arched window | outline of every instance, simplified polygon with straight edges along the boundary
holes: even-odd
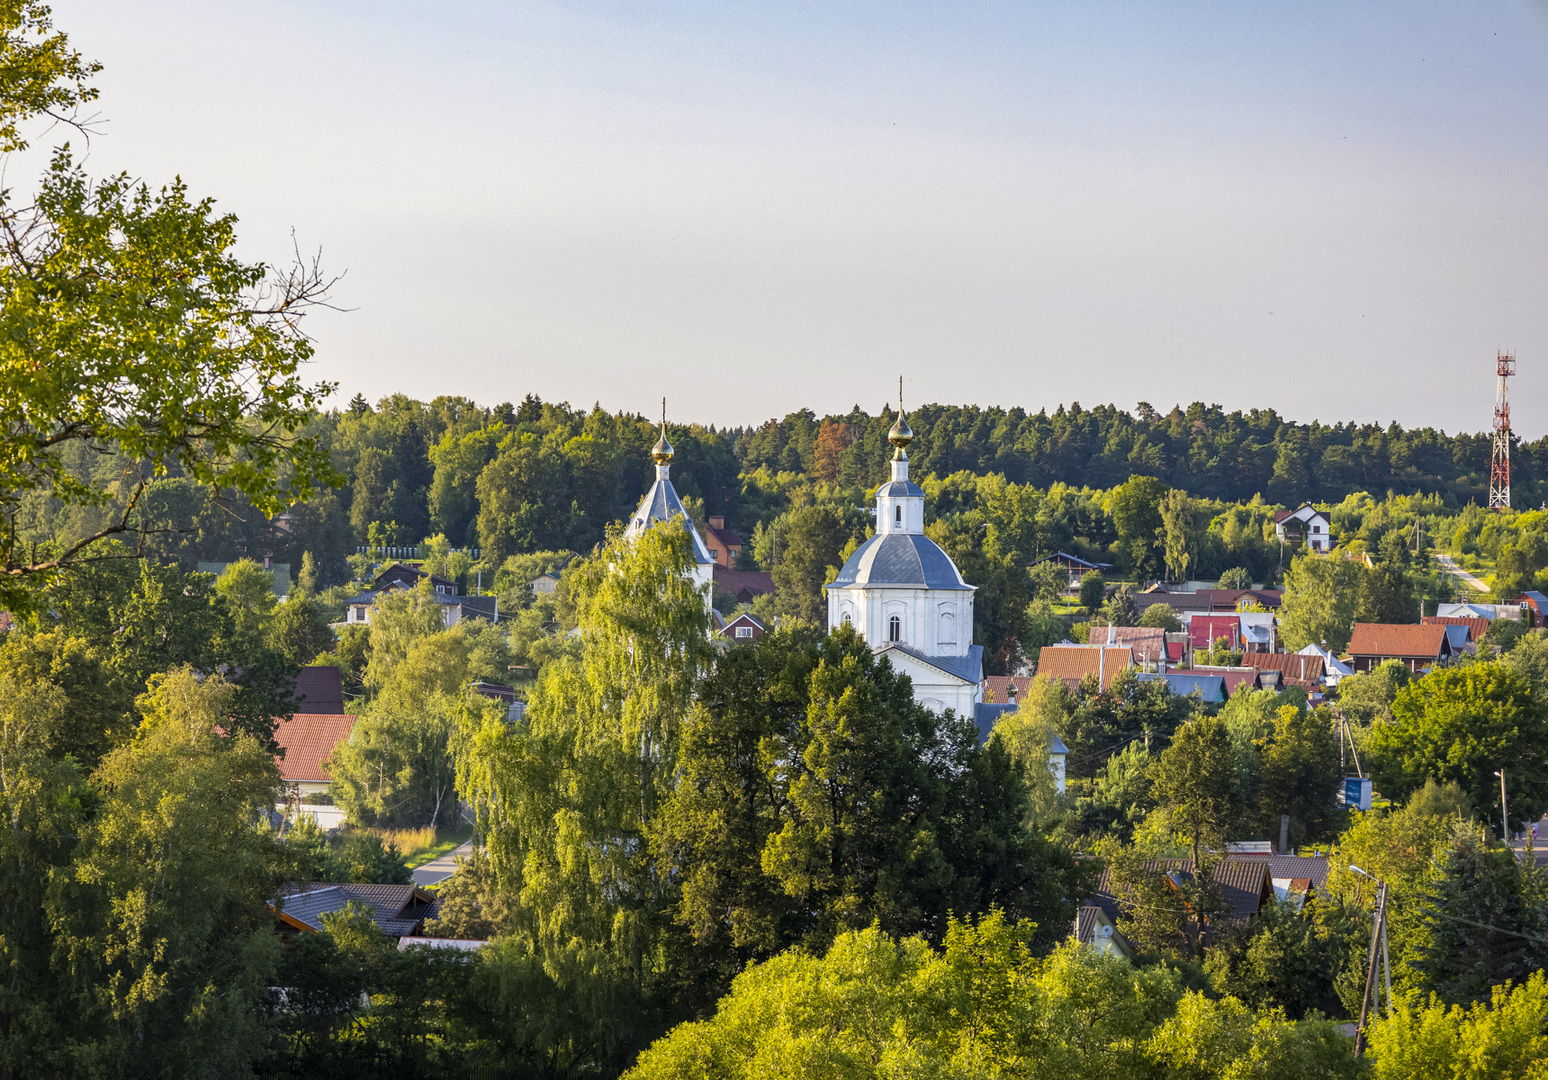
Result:
[[[895,509],[895,520],[896,524],[901,525],[902,521],[902,508],[900,504]]]
[[[847,626],[852,625],[853,621],[851,614],[849,612],[845,612],[842,618],[842,622]]]
[[[950,611],[941,613],[939,632],[939,644],[944,647],[948,646],[955,647],[955,623],[954,616]]]
[[[899,615],[892,615],[889,620],[889,636],[888,640],[892,642],[897,642],[901,641],[901,621]]]

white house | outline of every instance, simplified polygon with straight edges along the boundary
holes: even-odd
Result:
[[[970,717],[981,698],[982,647],[972,644],[974,587],[967,584],[949,556],[924,534],[924,492],[909,480],[906,447],[914,438],[901,412],[888,437],[896,449],[891,464],[892,476],[876,493],[876,533],[856,550],[827,589],[829,630],[851,624],[878,655],[886,655],[896,669],[911,677],[916,701],[937,712],[951,711]]]
[[[1276,534],[1283,543],[1302,544],[1314,551],[1325,553],[1331,549],[1331,524],[1329,516],[1309,503],[1304,503],[1292,510],[1276,512],[1274,521]]]

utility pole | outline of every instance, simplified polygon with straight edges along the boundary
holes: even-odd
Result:
[[[1385,945],[1385,911],[1388,885],[1351,863],[1350,869],[1378,882],[1377,905],[1372,937],[1368,955],[1367,971],[1354,1047],[1354,1056],[1358,1059],[1362,1057],[1365,1043],[1367,1018],[1372,986],[1377,977],[1378,949]],[[1377,988],[1377,1003],[1379,1012],[1380,984]],[[1389,1012],[1391,1008],[1391,993],[1389,988]],[[1390,969],[1387,974],[1390,981]]]
[[[1503,836],[1508,848],[1511,842],[1511,834],[1509,830],[1505,772],[1502,768],[1494,774],[1500,778]]]

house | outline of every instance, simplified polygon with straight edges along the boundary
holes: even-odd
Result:
[[[449,627],[469,618],[481,618],[495,623],[499,623],[498,598],[491,596],[476,597],[438,592],[430,594],[430,599],[441,607],[444,625]],[[370,625],[372,608],[379,597],[398,590],[393,587],[379,591],[367,591],[346,600],[346,625]]]
[[[1093,624],[1089,627],[1092,643],[1127,645],[1133,650],[1136,662],[1143,666],[1155,667],[1167,658],[1165,630],[1159,627],[1123,626],[1109,627]]]
[[[550,596],[557,590],[559,583],[559,575],[557,571],[547,571],[532,579],[530,586],[535,596]]]
[[[1037,674],[1062,681],[1074,691],[1087,676],[1095,678],[1102,689],[1109,689],[1117,675],[1125,669],[1136,666],[1133,649],[1126,645],[1070,645],[1060,644],[1045,647],[1040,651]]]
[[[1353,668],[1335,656],[1328,650],[1320,645],[1309,644],[1299,651],[1299,655],[1318,657],[1322,660],[1325,672],[1324,678],[1325,684],[1329,687],[1337,686],[1340,680],[1354,673]]]
[[[1322,688],[1326,675],[1326,665],[1321,655],[1302,653],[1274,653],[1248,652],[1243,655],[1241,665],[1262,671],[1278,673],[1277,688],[1291,684],[1309,690]]]
[[[1277,683],[1277,676],[1244,666],[1226,666],[1196,665],[1186,671],[1171,673],[1179,675],[1194,674],[1202,676],[1218,676],[1222,681],[1225,694],[1228,699],[1234,697],[1240,692],[1271,688],[1264,680],[1264,676],[1268,675]]]
[[[1213,880],[1220,886],[1225,909],[1214,920],[1227,923],[1247,922],[1256,917],[1275,897],[1267,859],[1232,855],[1218,862],[1212,869]],[[1122,909],[1108,870],[1103,870],[1096,893],[1088,903],[1101,908],[1111,922],[1121,930]],[[1192,876],[1194,868],[1190,858],[1159,858],[1144,861],[1145,869],[1159,876]]]
[[[1189,644],[1193,650],[1210,650],[1217,640],[1224,639],[1229,649],[1238,650],[1243,648],[1240,615],[1201,615],[1195,614],[1188,621]]]
[[[708,518],[708,526],[704,539],[717,567],[730,568],[734,565],[743,548],[743,541],[737,532],[726,527],[724,516],[713,515]]]
[[[1202,589],[1190,592],[1170,591],[1160,586],[1136,594],[1135,601],[1141,612],[1153,604],[1166,604],[1183,619],[1194,613],[1246,612],[1257,605],[1271,612],[1279,610],[1283,597],[1283,589]]]
[[[1174,696],[1185,697],[1197,694],[1205,705],[1223,705],[1227,699],[1226,681],[1221,674],[1211,673],[1205,674],[1190,670],[1181,672],[1155,673],[1141,673],[1136,677],[1141,681],[1163,681]]]
[[[1274,517],[1275,531],[1281,542],[1295,546],[1303,546],[1323,554],[1331,550],[1331,522],[1327,513],[1316,509],[1309,503],[1304,502],[1296,509],[1277,512]]]
[[[1135,951],[1122,934],[1118,933],[1113,921],[1101,906],[1094,904],[1085,904],[1078,910],[1074,925],[1073,936],[1078,943],[1109,954],[1131,962]]]
[[[275,758],[281,778],[292,794],[304,798],[309,795],[326,793],[331,783],[331,775],[323,764],[339,743],[347,741],[352,733],[356,720],[354,715],[338,713],[298,713],[287,719],[280,719],[273,738],[282,751]]]
[[[516,700],[516,692],[513,686],[481,680],[477,680],[471,684],[472,691],[479,695],[508,705]]]
[[[313,882],[293,887],[268,902],[268,907],[278,915],[283,935],[320,932],[324,929],[323,916],[339,912],[352,901],[363,903],[371,909],[375,923],[386,936],[401,939],[422,937],[425,921],[436,917],[441,903],[437,896],[413,884],[369,884]]]
[[[1050,563],[1066,571],[1069,576],[1069,588],[1074,589],[1079,587],[1081,580],[1086,573],[1095,572],[1099,574],[1108,574],[1114,569],[1113,564],[1091,562],[1061,551],[1035,560],[1030,564],[1028,568],[1045,563]]]
[[[1534,627],[1543,626],[1548,618],[1548,596],[1537,590],[1528,590],[1518,595],[1512,602],[1520,608],[1523,620],[1528,627]]]
[[[722,589],[734,595],[739,603],[749,604],[759,595],[771,594],[775,591],[771,572],[729,569],[716,564],[712,570],[714,586],[718,589]]]
[[[740,643],[751,643],[761,638],[766,631],[764,624],[749,613],[742,613],[727,622],[720,632],[721,637]]]
[[[1329,869],[1327,856],[1319,854],[1311,856],[1283,855],[1271,851],[1257,856],[1243,852],[1241,858],[1261,857],[1267,866],[1276,901],[1292,903],[1298,913],[1307,899],[1324,890]]]
[[[1427,625],[1355,623],[1348,651],[1351,666],[1356,673],[1366,672],[1389,659],[1402,660],[1413,672],[1447,663],[1453,658],[1451,639],[1445,626]]]
[[[301,668],[298,674],[294,697],[295,711],[322,714],[341,714],[345,712],[340,671],[336,666],[312,665]]]
[[[1462,626],[1467,628],[1467,641],[1475,645],[1481,641],[1488,630],[1491,620],[1480,616],[1466,616],[1452,615],[1450,616],[1423,616],[1420,623],[1424,625],[1441,625]]]
[[[372,585],[372,591],[377,592],[416,588],[422,579],[429,578],[434,592],[441,595],[456,596],[459,588],[455,582],[438,576],[429,574],[417,568],[401,563],[395,563],[379,572]]]
[[[1030,688],[1033,676],[986,676],[983,682],[982,701],[988,703],[1007,703],[1014,704],[1021,699]]]

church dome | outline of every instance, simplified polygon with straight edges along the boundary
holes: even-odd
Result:
[[[891,532],[874,535],[857,549],[846,562],[838,576],[827,588],[834,589],[867,588],[892,588],[950,590],[970,590],[951,559],[936,543],[920,533]]]

